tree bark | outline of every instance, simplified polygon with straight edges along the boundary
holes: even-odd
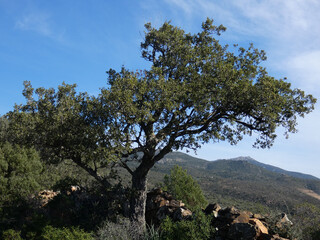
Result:
[[[130,202],[130,218],[132,222],[138,229],[136,229],[139,236],[142,236],[144,232],[146,227],[145,216],[146,207],[147,189],[147,175],[145,174],[140,174],[136,172],[135,171],[132,175],[132,192]]]

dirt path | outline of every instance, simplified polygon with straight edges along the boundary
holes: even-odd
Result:
[[[320,200],[320,195],[311,190],[307,189],[305,189],[299,188],[298,190],[305,194],[315,198],[319,200]]]

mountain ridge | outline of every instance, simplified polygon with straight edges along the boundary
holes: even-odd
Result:
[[[236,205],[245,209],[250,205],[256,207],[278,209],[285,211],[301,204],[310,203],[320,207],[320,199],[313,197],[317,194],[320,195],[320,180],[315,177],[313,178],[303,175],[298,175],[300,178],[286,174],[288,171],[284,170],[280,172],[272,171],[254,161],[246,161],[253,159],[245,157],[240,157],[235,159],[210,161],[194,157],[182,152],[173,152],[168,154],[151,169],[149,183],[150,187],[161,185],[165,174],[169,174],[171,169],[176,165],[180,166],[188,172],[200,185],[206,196],[209,201],[214,202],[222,203],[226,205]]]
[[[289,171],[282,168],[260,162],[249,156],[241,156],[233,158],[225,159],[208,160],[199,158],[198,157],[194,157],[186,153],[178,152],[172,152],[167,155],[167,157],[170,156],[174,156],[180,158],[183,156],[185,158],[193,158],[200,162],[204,161],[205,162],[227,161],[245,161],[257,166],[261,167],[272,172],[284,174],[293,177],[302,179],[319,180],[320,180],[320,179],[310,174],[303,173],[294,171]]]

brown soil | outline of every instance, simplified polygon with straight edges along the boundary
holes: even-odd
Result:
[[[305,194],[315,198],[319,200],[320,200],[320,195],[311,190],[307,189],[305,189],[299,188],[298,190]]]

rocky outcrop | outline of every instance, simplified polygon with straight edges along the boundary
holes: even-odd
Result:
[[[214,204],[216,210],[208,211],[209,206],[203,211],[207,214],[213,214],[213,218],[212,225],[216,228],[217,232],[216,240],[280,240],[285,240],[285,238],[282,238],[277,235],[273,235],[269,232],[266,221],[265,222],[265,217],[260,214],[254,214],[250,212],[246,211],[240,211],[234,207],[230,207],[222,209],[218,204]],[[279,219],[279,224],[282,223],[287,224],[291,222],[286,215],[282,215]]]
[[[33,205],[36,207],[41,208],[45,207],[50,201],[60,194],[60,192],[58,191],[56,192],[52,190],[45,190],[38,192],[36,196],[34,196],[31,200],[33,201]]]
[[[157,225],[161,224],[159,223],[168,216],[169,217],[176,221],[189,219],[192,215],[192,212],[187,208],[186,208],[184,203],[180,201],[176,200],[167,192],[160,189],[154,189],[147,194],[146,213],[146,220],[149,225],[152,224]]]
[[[246,211],[241,211],[233,207],[222,208],[219,204],[215,203],[216,204],[210,204],[202,211],[207,215],[212,215],[212,225],[216,230],[216,240],[287,240],[285,239],[273,234],[268,230],[268,226],[266,222],[266,217],[260,214],[256,214]],[[146,219],[148,224],[153,224],[158,226],[162,220],[166,218],[167,216],[171,218],[175,221],[187,220],[192,219],[192,212],[187,208],[183,202],[176,200],[167,192],[160,189],[154,189],[148,193],[147,197],[146,212]],[[284,224],[292,223],[284,213],[279,218],[277,224],[279,228]]]

